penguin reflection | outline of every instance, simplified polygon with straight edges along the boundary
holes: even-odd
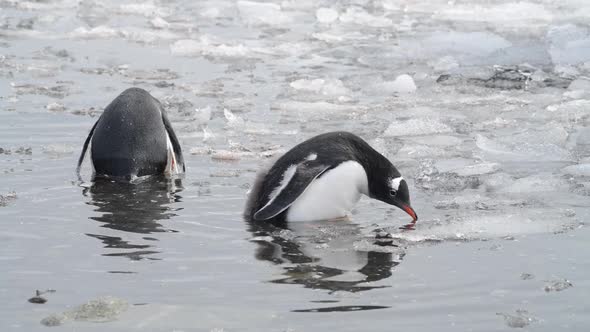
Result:
[[[253,236],[252,241],[257,243],[255,258],[283,266],[285,277],[270,282],[282,284],[299,284],[312,289],[324,289],[333,292],[338,291],[359,292],[388,286],[375,286],[364,283],[374,282],[388,278],[392,275],[391,270],[400,263],[404,255],[403,249],[395,250],[386,250],[395,252],[359,251],[353,249],[353,243],[364,240],[358,225],[343,221],[329,222],[323,221],[319,222],[277,223],[273,223],[249,221],[249,230]],[[375,244],[383,246],[396,246],[390,240],[375,240]]]
[[[124,240],[125,232],[148,234],[177,231],[165,227],[160,222],[176,216],[175,211],[170,204],[178,201],[182,198],[178,194],[182,189],[181,179],[169,179],[162,177],[150,177],[138,183],[119,182],[97,179],[90,187],[83,189],[83,196],[90,196],[90,200],[87,204],[95,206],[95,211],[102,214],[89,218],[102,223],[102,227],[122,231],[121,237],[96,234],[87,234],[88,236],[99,239],[105,244],[105,248],[131,249],[125,252],[104,254],[104,256],[125,256],[132,260],[151,259],[148,255],[158,253],[152,244],[133,244]],[[142,237],[147,241],[158,241],[154,235]]]

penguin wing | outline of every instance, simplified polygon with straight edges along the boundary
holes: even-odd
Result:
[[[170,122],[167,117],[165,112],[162,109],[162,119],[169,138],[172,145],[178,166],[182,168],[182,172],[185,172],[185,166],[182,153],[181,147],[177,137],[172,127]]]
[[[278,215],[290,207],[293,203],[307,188],[312,182],[326,171],[332,167],[331,165],[321,164],[314,161],[307,161],[291,167],[296,167],[290,179],[286,179],[289,175],[289,168],[283,176],[283,181],[288,180],[288,183],[283,183],[275,190],[279,192],[271,194],[268,202],[259,210],[253,216],[254,220],[267,220]]]
[[[81,166],[85,156],[89,144],[93,135],[95,129],[97,125],[100,120],[100,117],[95,123],[91,129],[84,143],[82,151],[78,160],[76,171],[77,174],[79,179],[81,179],[80,170],[81,170]]]

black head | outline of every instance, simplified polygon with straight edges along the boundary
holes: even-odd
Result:
[[[389,161],[385,162],[382,162],[380,166],[372,168],[371,174],[369,177],[369,191],[370,197],[398,207],[404,211],[412,217],[414,223],[417,219],[417,216],[410,203],[410,198],[408,185],[399,172]]]

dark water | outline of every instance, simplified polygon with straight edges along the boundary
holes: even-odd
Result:
[[[66,1],[0,1],[0,296],[0,330],[34,331],[48,328],[40,322],[52,314],[67,313],[56,330],[261,331],[395,331],[498,331],[521,327],[542,331],[585,331],[589,326],[590,257],[587,253],[590,181],[590,94],[590,29],[584,16],[590,9],[584,1],[531,3],[502,1],[465,3],[432,0],[425,4],[402,1],[286,2],[262,5],[245,1],[160,2]],[[350,130],[364,137],[397,165],[410,184],[413,205],[421,219],[413,231],[398,228],[409,221],[403,211],[363,198],[347,221],[296,223],[281,227],[243,222],[241,215],[246,195],[257,170],[273,156],[310,136],[329,130]],[[80,183],[74,173],[80,147],[99,113],[119,92],[130,86],[144,87],[165,104],[185,151],[187,174],[179,179],[150,179],[133,184],[91,183],[87,163]],[[111,316],[89,318],[78,306],[106,296],[114,297]],[[42,294],[44,305],[27,302],[37,291],[55,290]],[[413,84],[401,83],[403,74],[411,75]]]

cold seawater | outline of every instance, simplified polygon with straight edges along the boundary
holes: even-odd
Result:
[[[245,1],[0,1],[0,299],[0,330],[5,331],[35,331],[58,325],[55,330],[258,331],[392,331],[498,331],[524,327],[536,331],[583,331],[590,326],[588,227],[590,211],[590,4],[583,0],[559,1],[310,1],[257,2]],[[394,162],[409,183],[413,206],[420,217],[415,230],[398,229],[410,220],[403,210],[363,198],[348,221],[293,223],[286,229],[241,220],[246,194],[258,170],[273,157],[315,134],[333,130],[346,130],[357,133]],[[74,170],[83,141],[104,107],[125,88],[143,87],[164,103],[185,152],[186,177],[169,181],[153,179],[132,184],[90,183],[90,166],[85,163],[84,182],[78,183]],[[39,289],[45,304],[29,303]]]

